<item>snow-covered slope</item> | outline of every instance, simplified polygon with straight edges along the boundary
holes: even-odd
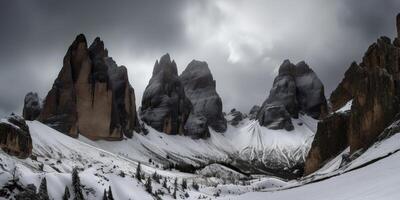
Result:
[[[222,165],[212,164],[194,174],[183,173],[175,170],[162,170],[161,166],[151,165],[145,160],[147,155],[161,155],[166,152],[171,153],[189,149],[193,152],[183,152],[181,158],[187,157],[187,161],[193,161],[200,152],[205,155],[210,154],[220,145],[227,141],[233,143],[233,139],[228,132],[225,136],[218,136],[214,134],[210,140],[195,140],[189,144],[184,137],[176,136],[168,136],[167,142],[160,137],[164,136],[152,131],[147,136],[137,135],[131,140],[124,140],[124,148],[114,145],[116,152],[122,151],[120,155],[112,153],[81,141],[86,138],[75,139],[58,132],[38,122],[28,122],[33,142],[33,157],[24,160],[15,158],[0,151],[0,187],[4,186],[12,178],[12,174],[15,170],[21,185],[35,184],[38,188],[42,178],[46,177],[50,197],[54,199],[60,199],[66,185],[72,193],[71,181],[71,171],[75,166],[81,169],[79,175],[84,188],[84,194],[87,199],[101,199],[105,188],[111,186],[115,199],[153,199],[154,197],[145,191],[144,180],[139,182],[134,176],[138,163],[134,160],[142,160],[142,169],[147,178],[155,172],[162,177],[160,183],[153,182],[153,193],[160,191],[159,195],[160,199],[173,199],[171,188],[174,188],[174,179],[178,179],[177,199],[280,199],[284,200],[301,199],[309,200],[330,199],[361,199],[365,200],[376,199],[400,199],[400,192],[396,186],[400,184],[400,142],[400,133],[396,134],[377,143],[351,162],[344,162],[343,158],[347,151],[345,151],[330,162],[325,167],[311,175],[300,180],[285,181],[276,177],[262,176],[246,176]],[[218,148],[218,156],[224,157],[229,148],[239,151],[240,147],[225,146]],[[152,143],[150,147],[159,152],[155,154],[150,153],[142,143],[149,142],[158,137],[158,143]],[[244,121],[242,126],[230,128],[238,132],[253,125],[250,121]],[[112,148],[111,142],[91,142],[99,146]],[[187,180],[189,189],[184,189],[180,186],[183,179]],[[163,187],[163,179],[166,178],[169,190]],[[138,145],[142,148],[127,148],[127,145]],[[197,182],[199,186],[198,190],[192,186],[193,181]],[[212,173],[225,174],[225,176],[213,176]],[[173,149],[168,145],[177,145]],[[289,144],[289,138],[284,144]],[[210,149],[200,149],[206,146]],[[137,150],[131,153],[127,150]],[[305,138],[302,142],[307,143]]]
[[[322,199],[339,200],[349,199],[354,200],[395,200],[400,199],[400,192],[397,187],[400,183],[400,150],[400,132],[391,137],[376,143],[354,160],[350,162],[342,162],[344,154],[348,153],[348,149],[325,165],[323,168],[299,181],[290,181],[274,187],[266,187],[259,192],[249,192],[239,196],[225,195],[220,199],[243,199],[262,200],[267,199],[272,200],[276,199],[283,200],[289,199],[306,200],[318,200]],[[230,190],[234,190],[235,186],[231,186]]]
[[[188,137],[176,135],[169,135],[158,132],[150,127],[148,135],[135,134],[132,139],[126,139],[117,143],[106,141],[92,141],[83,137],[79,138],[81,141],[136,161],[147,162],[150,158],[157,164],[166,167],[171,163],[183,163],[201,166],[209,163],[218,162],[232,163],[246,172],[255,172],[256,167],[252,167],[249,161],[253,161],[258,164],[258,168],[278,169],[291,168],[304,161],[313,139],[315,133],[317,121],[310,117],[301,115],[298,119],[293,119],[295,130],[291,131],[281,130],[273,130],[260,126],[258,122],[253,120],[245,119],[237,126],[228,125],[228,130],[224,133],[218,133],[210,129],[211,138],[195,140]]]
[[[83,169],[79,174],[82,183],[86,189],[84,193],[87,199],[101,199],[104,190],[111,186],[115,199],[154,199],[151,195],[144,190],[143,184],[133,178],[138,164],[137,162],[122,157],[97,148],[63,134],[37,121],[27,122],[30,129],[31,135],[33,142],[33,157],[26,159],[18,159],[0,151],[1,168],[0,171],[0,189],[6,184],[8,180],[12,179],[12,173],[15,171],[22,185],[34,184],[38,188],[43,177],[46,177],[49,194],[52,199],[61,199],[66,185],[72,193],[71,180],[71,173],[74,166]],[[142,170],[148,176],[156,171],[164,177],[168,177],[168,185],[172,185],[174,180],[170,177],[191,178],[193,175],[170,171],[166,171],[142,165]],[[152,189],[162,188],[155,183]],[[7,199],[12,198],[12,196],[5,198],[0,196],[0,199]]]

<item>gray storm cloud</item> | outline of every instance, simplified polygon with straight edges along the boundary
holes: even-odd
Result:
[[[69,45],[78,33],[85,33],[90,43],[97,35],[102,38],[111,55],[119,65],[127,65],[131,83],[135,89],[139,104],[143,92],[150,78],[155,60],[168,51],[173,59],[176,59],[180,73],[192,59],[207,61],[217,82],[217,89],[223,99],[225,111],[235,107],[247,112],[252,105],[261,103],[268,94],[278,67],[286,57],[294,62],[304,60],[313,68],[325,85],[327,96],[334,89],[343,76],[344,72],[353,60],[358,61],[369,45],[383,34],[393,38],[395,31],[395,16],[400,10],[400,1],[394,0],[381,1],[377,0],[333,1],[326,0],[290,1],[257,0],[245,1],[233,0],[177,1],[105,1],[26,1],[0,1],[0,24],[2,28],[0,32],[0,116],[14,112],[21,113],[24,95],[30,91],[37,91],[43,98],[50,88],[62,65],[62,59]]]

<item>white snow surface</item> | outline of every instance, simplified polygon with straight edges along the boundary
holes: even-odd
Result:
[[[54,199],[60,199],[66,185],[72,192],[71,181],[71,169],[76,166],[82,169],[79,174],[82,183],[85,187],[84,195],[89,200],[102,198],[103,190],[111,185],[115,199],[154,199],[151,195],[144,190],[144,182],[133,178],[139,161],[141,161],[143,172],[148,176],[155,172],[167,178],[167,187],[173,187],[173,183],[176,177],[180,186],[182,179],[187,179],[189,187],[184,191],[179,185],[178,194],[178,199],[247,199],[314,200],[326,199],[333,200],[353,199],[358,200],[374,200],[378,199],[389,200],[400,199],[400,191],[397,187],[400,183],[400,133],[396,134],[387,139],[378,142],[350,163],[342,164],[342,154],[349,153],[347,149],[316,172],[300,180],[285,181],[275,177],[253,175],[249,180],[236,180],[236,182],[225,182],[226,177],[209,177],[204,173],[191,174],[174,171],[164,170],[148,163],[148,159],[155,155],[174,154],[190,161],[197,159],[202,160],[202,156],[213,156],[218,159],[226,156],[228,151],[252,148],[256,151],[268,145],[275,144],[274,148],[285,146],[289,149],[298,144],[308,144],[314,135],[305,119],[299,118],[303,124],[299,125],[300,121],[294,121],[297,130],[293,132],[278,132],[267,130],[257,126],[251,121],[245,121],[238,127],[230,126],[228,132],[224,135],[213,133],[209,140],[193,140],[180,136],[167,136],[152,130],[145,136],[136,134],[133,139],[127,139],[120,142],[89,141],[85,138],[74,139],[56,131],[37,121],[27,122],[30,129],[33,142],[33,154],[38,160],[14,158],[0,150],[0,156],[2,167],[0,171],[0,188],[11,178],[11,173],[15,167],[22,184],[26,185],[32,183],[38,187],[42,178],[46,177],[50,197]],[[203,172],[212,171],[230,176],[239,175],[234,170],[217,164],[211,164]],[[153,191],[159,190],[165,192],[161,199],[173,199],[170,193],[160,184],[153,182]],[[193,180],[200,184],[200,189],[196,190],[191,187]],[[268,136],[269,140],[260,137],[259,130]],[[250,130],[248,139],[244,135],[246,130]],[[302,135],[290,136],[298,133]],[[129,145],[138,145],[130,148]],[[185,193],[190,196],[185,198]],[[112,148],[114,153],[109,152]],[[233,146],[235,141],[237,146]],[[147,148],[151,148],[151,153]],[[122,171],[125,176],[121,176]]]
[[[266,165],[273,167],[271,163],[275,164],[275,167],[292,167],[298,163],[304,161],[312,143],[316,129],[317,120],[307,116],[300,116],[299,119],[293,119],[295,130],[291,131],[281,130],[273,130],[260,126],[258,122],[253,120],[245,119],[237,126],[233,126],[229,125],[226,133],[218,133],[210,129],[211,138],[205,139],[193,140],[188,137],[177,135],[168,135],[159,132],[147,126],[149,132],[147,135],[137,134],[131,139],[126,139],[117,143],[108,141],[92,141],[80,135],[79,140],[97,147],[125,157],[132,160],[143,162],[147,162],[151,157],[156,163],[158,158],[164,158],[157,164],[164,165],[167,157],[178,159],[190,164],[207,163],[211,161],[221,161],[228,162],[233,158],[239,158],[243,160],[250,160],[257,159],[261,161]]]
[[[349,101],[342,107],[335,112],[344,112],[350,110],[351,110],[352,102],[354,100],[351,100]]]

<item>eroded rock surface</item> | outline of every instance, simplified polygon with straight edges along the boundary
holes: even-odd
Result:
[[[228,114],[229,118],[228,122],[232,125],[235,126],[239,124],[243,119],[245,119],[246,116],[241,112],[237,110],[234,107]]]
[[[329,139],[319,139],[317,138],[328,137],[321,134],[329,134],[328,130],[324,131],[324,127],[344,127],[344,122],[340,124],[328,118],[320,122],[327,125],[320,127],[318,125],[318,132],[322,133],[317,135],[307,159],[306,165],[310,166],[306,171],[310,173],[316,170],[323,163],[329,159],[329,156],[321,156],[320,159],[315,159],[318,151],[316,150],[328,147],[334,153],[338,153],[336,148],[330,145],[333,143],[341,147],[346,146],[350,146],[350,154],[362,149],[366,149],[377,140],[379,136],[395,119],[400,110],[400,49],[397,37],[392,44],[390,39],[386,37],[380,37],[377,41],[370,46],[364,55],[361,63],[357,64],[354,61],[346,72],[344,79],[332,93],[330,99],[333,111],[337,110],[352,99],[352,104],[349,116],[347,128],[346,132],[347,136],[346,140],[340,140],[333,138]],[[399,28],[400,14],[397,17],[397,29],[400,33]]]
[[[39,120],[62,132],[76,138],[80,134],[93,140],[101,139],[110,140],[118,140],[122,139],[124,135],[131,137],[133,132],[138,126],[138,121],[136,111],[134,90],[129,83],[125,66],[118,67],[111,57],[108,56],[108,52],[100,38],[96,38],[88,49],[85,35],[79,34],[68,50],[64,58],[63,66],[59,74],[45,100]]]
[[[160,61],[157,60],[154,67],[152,76],[143,94],[141,110],[141,119],[147,124],[158,131],[170,134],[186,134],[187,132],[185,126],[187,120],[192,109],[192,105],[189,99],[186,97],[183,85],[178,76],[177,71],[177,67],[175,61],[171,61],[169,54],[167,54],[161,57]]]
[[[313,141],[312,146],[307,156],[305,165],[304,174],[307,175],[319,169],[323,165],[325,161],[330,159],[334,157],[343,151],[348,145],[348,131],[350,115],[349,111],[346,112],[334,113],[328,116],[323,120],[318,123],[318,129]]]
[[[7,119],[2,119],[0,122],[0,148],[5,152],[11,155],[16,156],[20,158],[26,158],[30,156],[32,152],[32,140],[30,135],[29,128],[23,118],[19,116],[13,114]]]
[[[324,88],[322,83],[313,71],[304,61],[300,62],[296,65],[292,64],[289,60],[285,60],[280,67],[278,76],[275,79],[268,98],[264,102],[258,112],[257,118],[261,125],[275,129],[280,129],[293,130],[290,117],[297,118],[300,112],[317,119],[323,117],[327,112],[327,105],[324,93]]]
[[[30,93],[27,93],[24,99],[23,116],[25,120],[33,120],[37,119],[41,111],[42,107],[42,103],[37,93],[32,92],[28,92]]]
[[[222,112],[222,102],[220,97],[216,91],[216,83],[210,71],[206,62],[196,61],[198,60],[192,60],[180,76],[182,82],[184,87],[186,96],[188,97],[191,102],[193,106],[193,116],[190,116],[186,125],[188,129],[197,129],[196,133],[197,132],[208,132],[208,126],[218,132],[222,132],[226,131],[227,127],[227,122]],[[196,125],[196,127],[189,127],[193,125]],[[191,122],[192,119],[195,122]],[[205,129],[201,131],[201,129]]]

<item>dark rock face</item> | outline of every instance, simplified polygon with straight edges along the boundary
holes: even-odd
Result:
[[[396,22],[397,34],[397,38],[400,38],[400,13],[399,13],[396,18]]]
[[[328,116],[322,121],[318,122],[318,129],[312,144],[312,147],[309,152],[305,163],[304,174],[307,175],[315,171],[321,167],[325,161],[330,159],[334,157],[345,149],[348,145],[348,131],[350,115],[349,111],[341,113],[334,113]]]
[[[193,115],[190,116],[186,125],[188,130],[191,129],[197,129],[202,132],[208,132],[208,126],[218,132],[222,132],[226,131],[227,127],[227,122],[222,112],[222,103],[221,99],[216,91],[216,83],[210,71],[206,62],[196,61],[198,60],[192,60],[180,76],[180,78],[184,87],[186,96],[188,97],[191,102],[193,106]],[[197,127],[190,127],[193,125],[197,125]],[[195,123],[190,121],[194,119]],[[201,131],[201,129],[206,129]]]
[[[382,37],[369,47],[360,64],[353,63],[346,72],[344,78],[337,88],[332,92],[331,97],[332,109],[336,110],[343,106],[348,101],[353,99],[349,129],[349,142],[352,153],[361,148],[365,148],[375,141],[376,137],[392,122],[394,117],[399,112],[400,82],[400,67],[399,63],[400,55],[400,48],[393,45],[388,37]]]
[[[337,140],[337,146],[350,146],[351,153],[361,149],[367,148],[378,139],[379,135],[384,131],[386,127],[396,120],[396,116],[400,110],[399,104],[400,100],[400,50],[397,37],[393,44],[388,37],[381,37],[369,47],[360,64],[354,62],[346,72],[344,78],[337,88],[332,92],[331,101],[333,110],[336,110],[343,106],[346,102],[352,99],[352,104],[346,132],[347,134],[347,140]],[[329,159],[328,156],[322,156],[317,163],[315,150],[324,146],[330,148],[332,152],[337,152],[335,148],[330,145],[334,139],[329,140],[321,140],[314,143],[308,156],[311,160],[309,166],[308,172],[310,173],[316,170],[317,166]],[[330,127],[337,126],[334,121],[327,119],[320,123],[332,123]],[[398,14],[397,23],[397,27],[399,31],[400,16]],[[318,126],[318,132],[323,132],[323,128]],[[344,127],[344,125],[339,126]]]
[[[228,121],[231,125],[235,126],[239,124],[245,117],[241,112],[235,109],[232,109],[229,114],[230,115],[233,117]]]
[[[291,121],[291,117],[297,118],[300,111],[301,112],[307,114],[314,118],[320,118],[327,113],[327,105],[324,93],[324,88],[322,83],[316,75],[303,60],[296,65],[292,64],[289,60],[285,60],[280,67],[278,76],[274,80],[273,86],[267,99],[263,104],[258,112],[257,117],[261,125],[266,126],[273,124],[281,124],[278,126],[273,126],[270,128],[279,129],[284,128],[288,130],[292,130],[293,125],[288,125]],[[271,117],[275,117],[277,121],[273,122]]]
[[[292,123],[290,114],[287,111],[283,105],[279,105],[277,106],[270,106],[266,107],[262,110],[259,112],[258,117],[260,125],[261,125],[274,130],[280,129],[284,129],[288,131],[290,131],[294,129],[294,127]]]
[[[7,153],[14,156],[24,159],[30,156],[32,152],[32,140],[30,135],[29,128],[25,122],[23,118],[15,115],[11,115],[7,120],[0,122],[0,148]]]
[[[256,105],[255,105],[250,109],[249,114],[249,119],[256,119],[257,115],[257,114],[261,108],[260,106]]]
[[[336,89],[331,93],[330,100],[332,111],[335,111],[339,109],[344,106],[347,102],[353,99],[353,94],[356,92],[357,86],[356,86],[362,78],[362,68],[355,62],[353,62],[349,68],[345,73],[345,76]]]
[[[51,126],[57,130],[73,137],[77,137],[78,133],[93,140],[103,139],[108,140],[120,140],[125,135],[130,138],[133,132],[138,126],[138,121],[136,111],[134,90],[129,83],[125,66],[118,67],[111,57],[108,56],[108,52],[104,47],[104,43],[97,37],[88,49],[85,36],[82,34],[77,36],[75,40],[69,48],[64,58],[64,64],[59,74],[45,100],[39,120]]]
[[[29,92],[25,97],[24,99],[23,116],[25,120],[36,120],[39,115],[41,111],[41,104],[42,104],[37,93]]]
[[[147,124],[158,131],[170,134],[186,134],[185,125],[190,113],[192,109],[192,105],[190,101],[185,95],[184,88],[177,74],[177,67],[175,61],[171,61],[169,54],[167,54],[161,57],[160,61],[156,61],[153,71],[153,74],[143,94],[141,110],[141,119]]]

